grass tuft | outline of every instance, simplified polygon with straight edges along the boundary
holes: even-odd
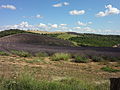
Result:
[[[120,72],[120,70],[111,68],[111,67],[106,66],[106,67],[101,68],[101,70],[108,72]]]
[[[92,56],[91,59],[95,62],[100,62],[105,60],[100,56]]]
[[[22,51],[12,50],[11,53],[17,55],[21,57],[30,57],[32,55],[28,52]]]
[[[75,56],[75,58],[74,62],[81,63],[86,63],[90,61],[89,58],[88,58],[84,56]]]
[[[3,51],[0,51],[0,55],[3,56],[9,56],[9,54]]]
[[[47,53],[43,52],[39,52],[34,55],[37,57],[48,57],[49,55]]]
[[[67,60],[71,58],[71,55],[67,53],[55,53],[55,54],[51,56],[51,59],[54,61]]]

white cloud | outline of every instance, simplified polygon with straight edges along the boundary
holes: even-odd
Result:
[[[103,17],[107,15],[103,12],[98,12],[100,13],[96,14],[98,17]]]
[[[64,6],[68,6],[70,4],[68,2],[64,2],[63,4]]]
[[[19,26],[22,27],[29,27],[29,26],[28,22],[24,22],[24,21],[20,23]]]
[[[23,30],[33,29],[35,27],[33,25],[29,25],[28,22],[23,22],[25,21],[22,22],[19,24],[12,25],[0,26],[1,31],[2,30],[15,29],[22,29],[20,30],[24,29]]]
[[[39,14],[35,15],[37,16],[23,16],[23,18],[30,18],[28,19],[33,18],[42,18],[44,17]]]
[[[88,22],[88,24],[92,24],[92,22]]]
[[[70,27],[66,25],[68,24],[47,24],[41,23],[37,25],[31,25],[27,22],[24,21],[19,24],[12,25],[0,26],[0,30],[16,29],[27,30],[35,30],[50,31],[60,31],[64,32],[62,31],[69,32],[67,31],[78,32],[85,33],[86,32],[90,32],[91,33],[95,31],[93,31],[94,29],[89,28],[91,27],[79,27],[81,26],[74,27]]]
[[[81,30],[81,27],[73,27],[73,29],[76,29]]]
[[[83,27],[83,30],[89,32],[93,32],[94,30],[93,29],[89,27],[85,27],[84,29]]]
[[[51,28],[58,28],[58,25],[57,24],[53,24],[52,23]]]
[[[96,14],[96,16],[101,17],[102,17],[114,14],[120,14],[120,10],[116,8],[111,5],[108,5],[104,7],[106,8],[105,12],[101,11],[100,12]]]
[[[81,26],[87,26],[87,24],[79,21],[76,23]]]
[[[39,14],[38,15],[37,13],[36,18],[44,18]]]
[[[62,2],[64,3],[58,3],[51,6],[56,7],[68,6],[70,4],[67,2]]]
[[[71,29],[74,31],[82,33],[92,33],[96,31],[92,28],[90,27],[81,27],[77,26],[79,27],[72,27]]]
[[[60,26],[67,26],[67,24],[60,24]]]
[[[1,5],[0,8],[8,9],[15,10],[16,10],[16,7],[13,5]]]
[[[57,3],[59,4],[54,4],[53,7],[62,7],[62,3]]]
[[[80,15],[85,14],[85,10],[73,10],[68,13],[71,15]]]
[[[46,24],[42,23],[41,23],[37,26],[39,27],[46,28],[48,26]]]
[[[92,24],[92,22],[84,23],[80,21],[78,21],[77,24],[81,26],[87,26]]]

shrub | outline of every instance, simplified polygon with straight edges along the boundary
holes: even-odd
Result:
[[[92,56],[91,59],[95,62],[100,62],[104,60],[102,57],[98,56]]]
[[[48,57],[49,55],[47,53],[43,52],[38,52],[40,53],[36,53],[35,56],[38,57]]]
[[[114,69],[110,67],[107,66],[102,68],[100,69],[107,72],[120,72],[120,70]]]
[[[105,59],[110,61],[114,62],[118,61],[116,62],[120,61],[120,57],[116,56],[117,57],[113,56],[104,56]]]
[[[9,54],[3,51],[0,51],[0,55],[3,56],[9,56]]]
[[[75,60],[74,61],[78,63],[85,63],[89,62],[89,58],[88,58],[84,56],[75,56]]]
[[[12,50],[11,53],[12,53],[21,57],[30,57],[32,55],[30,53],[23,51]]]
[[[65,60],[67,60],[71,58],[71,55],[66,53],[54,53],[56,54],[52,55],[51,59],[54,61]]]

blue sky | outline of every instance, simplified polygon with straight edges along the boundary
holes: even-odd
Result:
[[[30,29],[48,31],[70,31],[82,33],[91,33],[110,34],[120,34],[120,0],[0,0],[0,30],[11,29],[9,28],[16,29],[14,28],[22,29],[26,29],[24,30]]]

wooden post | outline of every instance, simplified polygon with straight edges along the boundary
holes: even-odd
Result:
[[[110,90],[120,90],[120,78],[110,78]]]

